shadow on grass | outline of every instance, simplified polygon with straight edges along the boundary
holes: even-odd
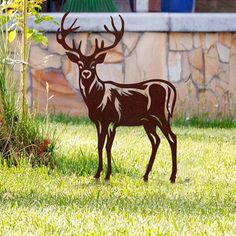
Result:
[[[224,198],[211,197],[202,195],[190,196],[182,191],[175,195],[173,189],[178,187],[178,185],[171,185],[170,187],[164,186],[168,189],[164,191],[153,191],[153,186],[149,186],[148,184],[141,184],[135,187],[135,191],[128,190],[124,192],[120,191],[115,187],[104,184],[96,184],[93,180],[93,184],[89,186],[84,186],[78,185],[78,193],[73,195],[67,194],[62,192],[42,194],[33,189],[29,194],[23,192],[19,194],[7,194],[3,192],[0,193],[0,200],[2,205],[9,204],[13,206],[17,204],[17,207],[22,206],[27,208],[37,206],[41,208],[45,206],[65,207],[72,207],[72,209],[85,208],[92,211],[96,210],[101,212],[104,208],[108,215],[111,211],[120,212],[125,212],[130,214],[139,213],[153,215],[160,213],[174,212],[176,214],[195,215],[220,217],[235,210],[235,204],[231,195],[224,195]],[[136,183],[131,181],[131,185]],[[124,182],[119,184],[124,186]],[[82,192],[80,188],[84,188]],[[94,191],[90,190],[94,187]]]
[[[74,174],[77,176],[91,176],[95,175],[96,172],[98,167],[98,159],[97,155],[94,155],[90,153],[86,153],[84,154],[81,150],[78,154],[71,158],[68,158],[68,156],[61,155],[55,159],[55,167],[57,171],[61,174],[66,175],[70,175]],[[131,170],[132,169],[128,170],[126,168],[122,168],[121,166],[114,162],[113,158],[112,160],[112,174],[120,173],[125,174],[130,172]],[[102,174],[105,174],[107,170],[107,166],[106,161],[107,159],[105,154],[103,158],[104,162]]]

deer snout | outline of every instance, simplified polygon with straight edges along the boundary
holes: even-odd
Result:
[[[82,77],[86,79],[90,78],[92,73],[90,73],[92,72],[88,70],[84,70],[82,73]]]

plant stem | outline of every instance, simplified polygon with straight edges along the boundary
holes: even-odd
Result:
[[[23,65],[22,63],[21,81],[21,88],[22,106],[22,110],[23,116],[26,115],[27,105],[26,96],[26,92],[27,66],[26,62],[27,60],[27,24],[26,26],[27,20],[27,14],[28,4],[28,0],[24,0],[23,3],[23,11],[22,16],[23,20],[22,37],[22,54],[21,52],[22,57]]]
[[[3,28],[1,28],[0,37],[1,42],[2,40],[1,48],[1,52],[0,59],[1,63],[0,68],[0,93],[1,91],[0,97],[1,95],[0,102],[1,102],[0,107],[0,112],[1,112],[5,115],[7,109],[5,108],[7,107],[6,102],[6,83],[7,67],[6,58],[8,55],[8,33],[8,24],[5,24],[5,32],[3,30]],[[3,13],[1,10],[1,15],[3,15]],[[1,104],[2,106],[2,111],[1,108]],[[4,36],[4,32],[5,34],[5,38]],[[2,21],[1,24],[2,26]],[[3,18],[2,19],[3,21]]]

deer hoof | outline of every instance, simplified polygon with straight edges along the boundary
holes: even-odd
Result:
[[[110,177],[105,177],[105,181],[110,181]]]
[[[148,182],[148,177],[144,176],[143,177],[144,182]]]
[[[95,179],[99,179],[100,177],[100,173],[96,173],[94,177]]]
[[[170,178],[170,182],[173,183],[175,183],[175,178]]]

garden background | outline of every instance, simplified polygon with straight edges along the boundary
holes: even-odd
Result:
[[[109,182],[104,180],[104,173],[100,181],[95,181],[92,177],[97,167],[97,140],[95,126],[88,120],[86,108],[78,91],[78,69],[66,58],[64,50],[56,43],[55,32],[62,17],[61,13],[45,15],[37,14],[41,0],[29,2],[24,0],[1,2],[0,24],[1,28],[0,52],[0,87],[1,91],[0,108],[0,235],[236,235],[236,157],[235,88],[235,45],[236,19],[235,14],[222,13],[216,14],[123,13],[127,30],[120,45],[108,54],[105,64],[98,69],[105,81],[113,77],[116,82],[128,83],[157,78],[166,79],[174,83],[178,91],[178,100],[172,127],[178,138],[178,170],[176,184],[170,184],[169,177],[171,170],[171,155],[168,143],[160,132],[161,143],[148,183],[144,183],[142,179],[150,153],[151,147],[143,129],[139,127],[123,127],[118,130],[112,151],[113,174]],[[102,31],[103,24],[109,24],[109,13],[79,14],[82,33],[76,33],[70,38],[83,39],[82,49],[87,52],[93,49],[95,36],[108,42],[112,39]],[[11,19],[20,29],[21,34],[14,28],[3,26]],[[71,22],[77,15],[71,14]],[[108,166],[104,160],[104,170]]]

